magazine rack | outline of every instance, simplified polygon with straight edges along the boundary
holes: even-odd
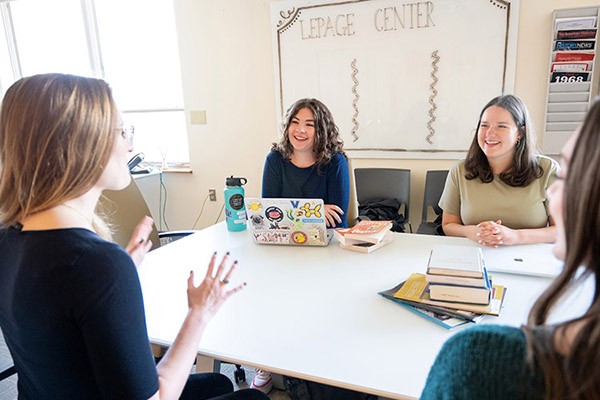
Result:
[[[598,92],[598,68],[595,67],[597,50],[598,36],[599,7],[579,8],[555,10],[552,19],[552,32],[550,54],[548,69],[548,85],[545,115],[545,127],[543,145],[544,154],[559,154],[564,144],[581,122]]]

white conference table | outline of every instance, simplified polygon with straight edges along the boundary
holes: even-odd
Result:
[[[212,360],[226,361],[395,399],[418,398],[424,386],[428,372],[442,345],[453,333],[378,295],[378,291],[391,288],[405,279],[413,272],[424,272],[433,244],[475,245],[467,239],[410,234],[396,234],[393,242],[370,254],[366,254],[340,249],[334,239],[327,247],[268,246],[255,244],[247,232],[228,232],[223,222],[148,253],[139,270],[150,342],[167,346],[172,343],[187,312],[186,285],[190,270],[195,271],[198,282],[203,278],[209,259],[215,250],[222,255],[227,251],[240,262],[230,284],[248,282],[247,287],[230,298],[211,322],[199,346],[199,369],[212,370]],[[482,323],[505,324],[518,326],[524,323],[532,303],[549,283],[550,278],[494,273],[494,283],[506,286],[508,290],[500,317],[487,316]],[[565,309],[573,314],[585,305],[584,295],[565,302]]]

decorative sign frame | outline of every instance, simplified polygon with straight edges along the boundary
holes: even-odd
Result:
[[[271,20],[273,36],[278,115],[282,116],[293,102],[303,97],[315,97],[324,102],[332,112],[345,143],[345,148],[352,157],[437,158],[457,158],[463,156],[471,141],[481,108],[492,98],[503,93],[513,93],[514,85],[519,0],[431,0],[425,1],[379,0],[331,1],[285,0],[271,3]]]

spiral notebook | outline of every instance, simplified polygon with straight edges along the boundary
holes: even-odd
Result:
[[[246,198],[245,203],[248,216],[248,224],[255,242],[261,244],[293,245],[298,246],[327,246],[332,236],[333,230],[326,228],[325,209],[323,199],[277,198]]]

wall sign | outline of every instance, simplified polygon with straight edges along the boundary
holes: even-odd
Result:
[[[460,157],[469,146],[480,110],[487,101],[502,93],[512,93],[514,85],[515,58],[519,0],[436,0],[409,2],[395,0],[322,1],[318,2],[286,0],[270,4],[274,48],[278,115],[282,115],[293,102],[302,97],[317,97],[330,108],[339,127],[347,149],[353,157]]]

